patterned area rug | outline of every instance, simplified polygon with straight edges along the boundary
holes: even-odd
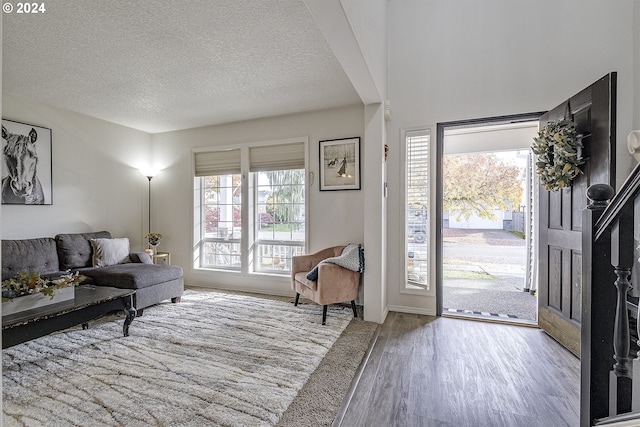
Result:
[[[77,327],[7,349],[2,352],[3,376],[3,426],[25,425],[36,426],[207,426],[213,425],[272,426],[276,423],[351,320],[353,315],[349,307],[331,307],[326,327],[321,325],[321,307],[314,305],[295,307],[288,302],[239,294],[187,291],[179,304],[167,303],[145,309],[144,316],[134,319],[127,338],[121,336],[123,316],[111,315],[92,323],[87,331]]]

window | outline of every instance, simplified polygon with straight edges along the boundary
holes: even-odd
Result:
[[[240,248],[242,234],[241,219],[242,215],[241,198],[242,191],[241,184],[241,174],[221,175],[207,176],[202,178],[204,216],[202,227],[204,231],[202,253],[202,266],[210,268],[220,268],[237,270],[241,269]]]
[[[304,175],[304,169],[294,169],[254,173],[257,206],[255,235],[257,236],[255,244],[258,255],[258,261],[255,267],[255,271],[291,271],[291,257],[304,253],[305,234]]]
[[[430,152],[430,130],[407,131],[405,135],[406,151],[406,234],[406,284],[405,289],[429,289],[430,236],[429,227]]]
[[[194,255],[194,267],[253,273],[289,274],[291,270],[291,257],[304,253],[306,239],[305,200],[305,142],[297,142],[248,146],[228,150],[195,152],[195,186],[194,207],[196,215],[194,235],[196,240]]]

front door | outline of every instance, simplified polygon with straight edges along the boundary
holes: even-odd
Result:
[[[582,135],[583,148],[582,153],[585,162],[581,167],[583,174],[574,179],[573,184],[558,191],[548,191],[541,185],[539,192],[539,245],[538,268],[539,274],[538,323],[544,330],[578,356],[580,352],[581,293],[582,274],[581,245],[582,211],[587,205],[586,191],[589,186],[600,182],[615,186],[615,119],[616,73],[611,73],[596,82],[542,116],[539,121],[540,129],[549,122],[567,118],[576,122],[578,135]]]

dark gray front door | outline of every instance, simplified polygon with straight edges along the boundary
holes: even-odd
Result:
[[[578,134],[584,135],[582,155],[586,163],[581,167],[584,173],[576,178],[571,186],[552,193],[540,185],[539,222],[539,242],[538,265],[539,275],[538,324],[548,333],[576,354],[580,354],[580,338],[582,274],[581,243],[582,211],[587,205],[586,191],[591,184],[604,183],[615,186],[615,117],[616,73],[611,73],[551,110],[540,118],[540,128],[544,127],[548,122],[569,118],[576,122]]]

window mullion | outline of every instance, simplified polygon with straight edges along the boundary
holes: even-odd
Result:
[[[253,225],[252,216],[253,218],[254,200],[252,188],[253,184],[250,181],[250,160],[248,147],[241,148],[241,183],[242,189],[241,204],[242,208],[241,213],[241,226],[242,230],[241,247],[241,271],[248,274],[251,261],[254,252],[249,250],[249,247],[253,245],[254,239]]]

